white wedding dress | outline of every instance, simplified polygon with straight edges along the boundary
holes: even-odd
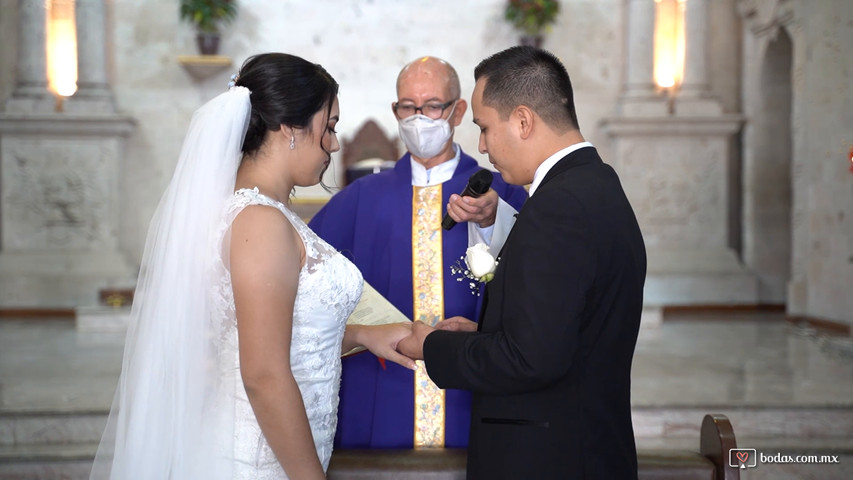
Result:
[[[306,261],[300,272],[292,325],[291,368],[300,389],[317,452],[324,468],[328,467],[335,429],[341,370],[341,346],[346,320],[361,296],[363,280],[356,267],[316,235],[290,209],[252,189],[234,190],[237,171],[242,161],[242,146],[251,114],[251,92],[241,85],[219,95],[194,112],[173,176],[153,216],[147,236],[128,326],[121,372],[109,416],[90,475],[91,480],[188,480],[287,479],[259,428],[240,376],[237,323],[231,280],[228,268],[230,229],[233,220],[247,205],[264,205],[278,209],[296,229],[305,245]]]
[[[229,231],[232,221],[248,205],[264,205],[276,208],[291,222],[304,243],[306,254],[305,264],[300,273],[294,312],[290,358],[292,372],[301,392],[317,452],[324,469],[328,468],[337,421],[338,394],[341,374],[341,347],[346,320],[360,299],[363,283],[362,275],[353,264],[320,238],[294,213],[283,204],[262,194],[256,189],[239,189],[228,203],[219,232],[223,256],[227,259]],[[221,391],[223,405],[234,405],[233,479],[283,479],[287,477],[261,432],[239,374],[238,338],[233,293],[225,261],[218,266],[224,270],[215,300],[216,310],[223,320],[220,333],[220,369],[222,377],[233,376],[232,391]]]

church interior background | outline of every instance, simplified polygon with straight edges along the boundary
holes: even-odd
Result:
[[[742,471],[742,478],[853,478],[853,18],[850,0],[562,0],[557,21],[544,36],[543,46],[563,60],[572,79],[581,130],[618,172],[644,232],[649,261],[643,322],[635,360],[633,401],[638,448],[698,448],[698,425],[704,413],[724,413],[731,419],[740,446],[765,452],[839,454],[840,465],[763,465]],[[173,0],[0,0],[0,478],[85,478],[109,406],[120,363],[126,292],[133,289],[149,221],[171,175],[192,111],[223,90],[244,59],[255,53],[283,50],[322,64],[339,82],[343,147],[370,120],[403,151],[391,109],[397,73],[405,63],[424,54],[444,58],[458,69],[465,99],[473,89],[473,68],[482,58],[519,42],[519,34],[503,19],[504,0],[408,2],[399,0],[241,0],[235,21],[224,28],[218,56],[198,56],[192,28],[181,20]],[[469,112],[456,132],[456,141],[487,168]],[[318,187],[297,189],[294,204],[308,215],[330,195]],[[346,166],[336,153],[326,183],[340,185]],[[61,82],[73,70],[70,91]]]

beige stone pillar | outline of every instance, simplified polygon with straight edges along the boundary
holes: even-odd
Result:
[[[6,111],[13,112],[47,112],[54,109],[54,99],[48,88],[46,54],[46,44],[47,12],[44,3],[30,0],[18,0],[18,34],[17,73],[16,86],[6,105]]]
[[[654,92],[653,76],[654,70],[654,37],[655,5],[654,0],[629,0],[627,62],[626,97],[648,96]]]
[[[665,100],[656,92],[654,84],[654,42],[655,4],[654,0],[629,0],[628,9],[626,72],[624,92],[621,101],[621,114],[627,116],[657,116],[666,113],[666,107]]]
[[[685,6],[685,59],[683,81],[681,88],[681,95],[689,95],[696,96],[708,90],[707,67],[708,53],[707,49],[708,39],[708,0],[688,0]]]
[[[106,39],[105,6],[104,0],[77,0],[75,7],[75,12],[78,58],[78,90],[69,100],[67,108],[69,112],[108,113],[116,112],[115,105],[107,76],[106,59]]]
[[[685,6],[685,54],[683,80],[677,95],[675,113],[681,115],[718,115],[722,113],[722,107],[711,93],[707,76],[709,33],[709,0],[687,0]]]

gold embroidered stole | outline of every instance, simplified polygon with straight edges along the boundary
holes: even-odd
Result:
[[[442,204],[442,190],[440,184],[428,187],[413,187],[413,214],[412,231],[414,320],[423,322],[431,326],[443,319],[443,271],[441,218]],[[445,440],[445,392],[437,387],[429,377],[422,361],[418,361],[418,367],[414,376],[414,400],[415,404],[414,439],[414,448],[433,447],[443,447]]]

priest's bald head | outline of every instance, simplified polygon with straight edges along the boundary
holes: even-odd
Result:
[[[425,56],[414,60],[404,66],[398,75],[396,87],[398,96],[400,95],[401,83],[434,78],[437,83],[445,85],[446,91],[447,98],[459,98],[461,95],[461,89],[458,75],[454,67],[444,60],[436,57],[429,56]]]
[[[455,70],[448,62],[435,57],[425,56],[408,63],[399,73],[396,85],[398,100],[392,103],[392,109],[399,123],[400,136],[414,160],[428,169],[455,157],[456,153],[453,147],[453,135],[455,127],[459,125],[467,108],[467,102],[460,97],[460,87],[459,78]]]

